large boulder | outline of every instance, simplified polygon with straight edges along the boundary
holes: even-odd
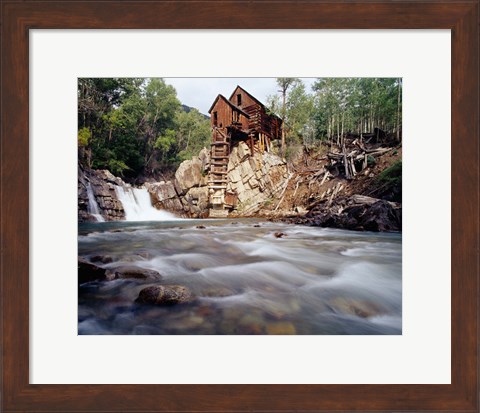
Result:
[[[106,270],[96,265],[89,262],[82,258],[78,257],[78,283],[80,284],[93,281],[100,280],[106,280]]]
[[[402,212],[401,208],[394,208],[391,203],[383,200],[380,200],[366,209],[360,220],[360,224],[365,230],[372,231],[401,231],[402,227]]]
[[[197,157],[195,157],[191,160],[187,160],[182,162],[176,172],[175,175],[177,185],[176,186],[177,190],[180,195],[184,195],[190,188],[206,185],[206,181],[202,167],[202,161]]]
[[[208,212],[209,200],[209,196],[208,187],[204,186],[189,189],[184,198],[189,211],[193,216],[197,217],[201,217]]]
[[[153,205],[158,209],[162,209],[167,210],[173,212],[178,212],[183,210],[183,206],[179,198],[174,185],[171,181],[163,182],[151,183],[146,183],[145,186],[148,190],[151,195]]]
[[[292,222],[324,227],[331,227],[343,229],[363,231],[402,231],[402,210],[401,205],[396,203],[369,197],[354,195],[350,197],[343,197],[337,198],[331,205],[326,201],[321,203],[311,210],[303,217],[294,218]]]
[[[211,156],[210,150],[204,147],[200,152],[198,156],[199,160],[202,162],[202,170],[203,172],[207,172],[209,169],[210,168]]]
[[[106,170],[99,170],[95,171],[97,178],[98,178],[106,182],[111,183],[115,185],[121,186],[125,185],[124,181],[120,178],[113,175],[110,171]]]

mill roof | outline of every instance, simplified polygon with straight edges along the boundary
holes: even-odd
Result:
[[[224,95],[219,94],[216,98],[215,100],[208,111],[210,114],[213,108],[216,104],[219,99],[223,100],[225,102],[235,110],[243,114],[245,117],[250,118],[250,116],[240,108],[235,105],[223,96]]]
[[[247,91],[240,86],[238,84],[232,93],[229,99],[230,100],[233,98],[237,91],[239,89],[249,96],[252,99],[257,103],[263,107],[265,107],[266,106],[255,97]]]

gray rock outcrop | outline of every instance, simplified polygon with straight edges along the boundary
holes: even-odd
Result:
[[[118,199],[114,186],[121,186],[126,184],[120,178],[116,177],[107,170],[86,170],[79,167],[78,172],[78,221],[80,222],[96,220],[89,211],[89,200],[87,187],[90,186],[101,216],[107,221],[120,220],[124,219],[125,213],[122,204]]]
[[[248,216],[259,213],[265,204],[273,201],[279,197],[288,180],[287,166],[284,160],[268,152],[261,153],[257,152],[252,156],[246,143],[240,142],[232,148],[228,164],[227,183],[226,193],[234,194],[236,199],[235,207],[231,214]],[[210,195],[208,185],[208,174],[210,166],[210,152],[204,147],[197,157],[181,163],[175,174],[175,179],[171,181],[149,182],[144,184],[151,196],[152,204],[155,208],[168,211],[180,216],[198,218],[208,217],[209,211]],[[101,216],[107,221],[125,219],[125,212],[116,192],[116,186],[127,187],[123,181],[106,170],[99,170],[95,171],[79,168],[78,189],[78,221],[95,221],[95,216],[89,208],[88,187],[92,191]]]
[[[285,161],[281,158],[269,152],[259,153],[257,152],[252,156],[248,147],[244,142],[239,142],[237,146],[232,149],[229,160],[227,177],[228,182],[226,191],[237,194],[238,200],[237,210],[239,214],[246,215],[254,214],[261,210],[264,204],[277,198],[284,188],[288,178],[287,166]]]
[[[197,157],[193,157],[193,159],[184,161],[181,163],[175,174],[176,182],[176,187],[178,195],[185,195],[189,189],[195,187],[204,186],[207,184],[206,177],[202,169],[203,167],[202,161]]]
[[[148,190],[151,196],[153,206],[159,209],[163,209],[175,213],[183,213],[184,209],[183,205],[175,189],[175,185],[171,181],[163,182],[151,183],[146,183],[145,186]]]
[[[377,232],[390,231],[402,231],[402,209],[401,204],[359,195],[354,195],[350,197],[340,197],[334,200],[331,205],[326,201],[319,204],[309,211],[305,216],[291,219],[290,222],[315,226],[328,227],[361,231],[373,231]]]

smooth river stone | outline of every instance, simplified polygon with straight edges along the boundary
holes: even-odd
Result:
[[[263,334],[264,330],[265,322],[261,316],[257,314],[247,314],[241,318],[238,324],[238,334]]]
[[[136,302],[142,304],[170,305],[191,302],[194,298],[191,292],[187,287],[179,285],[158,285],[144,288],[140,292]]]
[[[271,318],[276,320],[280,320],[286,317],[289,313],[289,309],[284,303],[280,302],[269,301],[265,301],[263,304],[263,308],[267,316]]]
[[[341,297],[337,297],[329,301],[328,304],[336,310],[342,312],[346,314],[357,316],[363,318],[368,318],[382,313],[381,309],[377,306],[367,301],[345,298]]]

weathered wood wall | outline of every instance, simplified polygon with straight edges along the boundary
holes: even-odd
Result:
[[[240,123],[243,130],[247,130],[249,126],[249,121],[247,117],[239,111],[234,110],[231,105],[228,104],[227,101],[220,98],[216,102],[211,111],[211,124],[212,128],[216,126],[220,128],[225,128],[231,125],[235,122]],[[217,125],[215,125],[215,113],[217,113]]]

